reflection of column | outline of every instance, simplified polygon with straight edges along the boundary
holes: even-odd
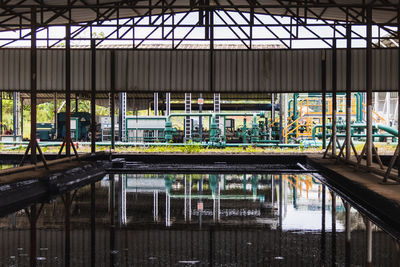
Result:
[[[154,222],[158,222],[158,214],[159,216],[158,207],[158,190],[154,190],[153,193],[153,218]]]
[[[279,227],[281,231],[282,229],[282,224],[283,206],[282,191],[283,193],[282,186],[282,174],[279,174]]]
[[[333,267],[336,263],[336,196],[335,192],[331,191],[332,203],[332,235],[331,239],[332,245],[332,252],[331,257],[331,259]]]
[[[91,220],[90,218],[91,226],[91,265],[92,267],[96,266],[96,257],[95,259],[96,251],[96,247],[95,228],[95,183],[93,183],[90,185],[91,191],[91,207],[90,214]]]
[[[168,191],[165,192],[166,198],[166,209],[165,213],[166,215],[165,220],[166,218],[166,225],[167,227],[171,226],[170,219],[170,196],[168,192]]]
[[[215,184],[216,188],[215,189],[215,194],[213,194],[213,221],[215,222],[219,222],[220,220],[220,184],[219,186],[220,179],[219,175],[215,175],[217,180]]]
[[[366,218],[365,219],[366,226],[367,242],[367,251],[366,266],[368,267],[372,266],[372,222]]]
[[[345,264],[346,266],[350,266],[351,264],[351,219],[350,215],[351,207],[349,203],[347,202],[345,202],[345,210],[346,214],[345,225]]]
[[[325,248],[326,250],[325,243],[326,236],[325,229],[325,220],[326,202],[326,196],[325,192],[326,190],[325,185],[322,185],[322,204],[321,211],[322,209],[321,233],[321,244],[320,255],[321,261],[320,266],[325,266]]]
[[[185,222],[189,221],[190,223],[191,219],[191,180],[189,175],[185,175],[184,178],[184,218]]]
[[[275,176],[273,175],[269,176],[271,177],[271,195],[272,200],[271,203],[273,208],[275,204],[274,197],[275,199]]]
[[[118,200],[119,202],[119,225],[122,226],[126,225],[127,216],[126,213],[126,183],[127,175],[125,174],[119,174],[119,184],[118,182],[119,188]]]
[[[115,248],[115,183],[114,174],[110,174],[109,176],[110,182],[110,262],[111,266],[115,266],[115,252],[114,254]],[[121,183],[120,179],[119,182]]]

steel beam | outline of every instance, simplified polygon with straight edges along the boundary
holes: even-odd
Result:
[[[397,146],[400,147],[400,43],[397,49],[398,56],[397,61],[398,59],[398,72],[397,76],[398,80],[398,90],[397,94],[398,100],[397,106],[398,105],[397,109],[398,117],[397,121],[398,127],[398,142]],[[400,40],[400,3],[398,7],[397,20],[397,24],[398,36],[399,36],[398,40]],[[395,158],[397,156],[398,162],[397,168],[398,170],[398,176],[400,179],[400,160],[398,156],[397,155],[394,155]]]
[[[351,71],[352,67],[351,52],[352,54],[351,47],[351,27],[352,27],[350,23],[348,23],[346,27],[346,62],[346,141],[345,139],[346,147],[346,160],[350,160],[351,152],[351,141],[352,143],[351,136],[351,91],[352,75]]]
[[[321,72],[321,79],[322,85],[321,83],[322,93],[322,141],[322,148],[325,149],[326,149],[326,52],[322,50]]]
[[[36,35],[36,8],[32,6],[31,11],[31,46],[30,50],[31,66],[31,71],[30,84],[31,88],[30,92],[31,96],[30,95],[31,105],[31,132],[30,136],[31,156],[30,158],[31,164],[36,164],[37,160],[36,153],[36,146],[37,112],[37,64],[37,58]]]
[[[366,82],[367,104],[367,121],[366,119],[367,127],[366,149],[367,161],[367,165],[369,168],[372,164],[372,148],[373,144],[372,135],[372,7],[368,5],[367,12],[367,38],[366,61]]]
[[[171,93],[166,93],[166,112],[165,112],[166,114],[164,115],[169,116],[171,112]]]
[[[65,140],[66,156],[70,158],[71,152],[71,145],[72,141],[71,136],[71,57],[70,38],[71,30],[70,25],[67,25],[66,28],[65,54],[66,79],[65,81],[66,91],[66,100],[65,104],[66,108],[66,112],[65,129],[66,129],[65,136]],[[76,135],[75,139],[79,138]]]
[[[4,134],[3,133],[3,102],[2,104],[3,100],[3,92],[0,92],[0,135]]]
[[[332,151],[332,156],[334,157],[336,156],[337,134],[336,124],[337,102],[337,54],[336,39],[333,39],[332,48],[332,135],[331,139]]]
[[[91,93],[91,145],[91,153],[95,153],[96,151],[96,146],[95,148],[96,142],[96,94],[96,44],[96,40],[92,39],[91,42],[91,86],[92,84]]]
[[[111,81],[110,100],[110,106],[111,126],[111,148],[113,152],[115,149],[115,84],[116,80],[115,73],[115,52],[113,49],[111,52]]]

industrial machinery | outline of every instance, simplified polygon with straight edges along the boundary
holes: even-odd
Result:
[[[76,112],[71,114],[71,138],[74,140],[90,140],[90,127],[91,121],[90,114],[86,112]],[[57,139],[61,139],[65,138],[65,134],[66,130],[65,126],[66,116],[65,111],[57,114]]]

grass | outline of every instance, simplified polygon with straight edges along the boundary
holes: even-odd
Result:
[[[278,153],[322,153],[322,147],[310,147],[306,148],[302,146],[298,148],[284,148],[272,147],[264,148],[252,146],[245,146],[221,148],[203,147],[198,143],[191,142],[183,146],[175,146],[171,145],[159,146],[120,146],[116,147],[115,152],[120,153],[177,153],[196,154],[200,153],[225,154],[235,154],[244,153],[255,154]],[[377,147],[380,154],[393,154],[397,144],[378,142],[375,143],[376,148]],[[0,148],[0,152],[13,153],[24,153],[27,148],[20,146],[13,149],[6,149],[12,146],[1,145]],[[60,146],[56,146],[54,147],[42,147],[42,151],[45,153],[58,153]],[[81,146],[78,142],[77,147],[78,153],[89,153],[91,149],[90,146]],[[96,146],[96,151],[110,151],[110,146]],[[356,151],[360,153],[365,143],[355,143]]]

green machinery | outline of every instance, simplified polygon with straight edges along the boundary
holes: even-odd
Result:
[[[259,122],[259,120],[265,119],[265,112],[261,112],[257,113],[212,113],[181,113],[173,114],[169,115],[166,119],[164,133],[165,141],[168,142],[172,141],[173,137],[174,129],[172,126],[171,117],[184,117],[188,116],[193,117],[208,117],[210,121],[209,134],[209,140],[201,144],[213,147],[223,147],[227,146],[226,133],[225,131],[226,121],[231,120],[226,117],[243,117],[243,127],[238,130],[237,136],[241,139],[242,144],[236,144],[239,145],[246,144],[250,141],[251,144],[255,144],[260,142],[260,133],[264,133],[262,134],[265,135],[266,129],[266,122]],[[222,118],[224,122],[224,126],[223,131],[216,121],[216,116]],[[246,117],[250,116],[252,117],[252,121],[251,128],[247,129]],[[233,121],[230,121],[230,127],[233,127],[231,123]]]
[[[51,123],[38,123],[37,128],[38,138],[42,141],[48,141],[56,139],[60,140],[65,138],[66,127],[65,126],[66,117],[65,112],[62,112],[57,114],[57,137],[56,134],[56,127]],[[74,140],[84,140],[88,139],[89,128],[91,121],[90,114],[86,112],[78,112],[74,113],[71,113],[71,138]]]

